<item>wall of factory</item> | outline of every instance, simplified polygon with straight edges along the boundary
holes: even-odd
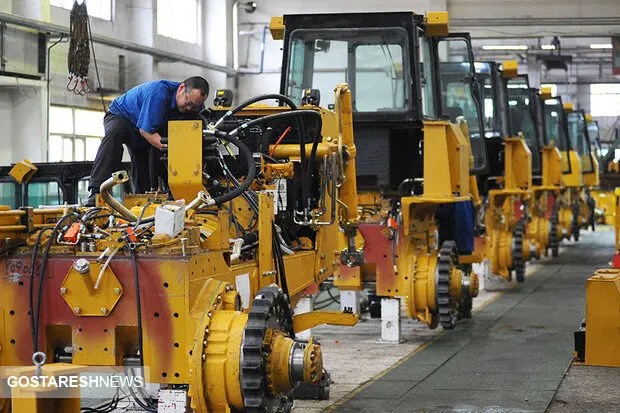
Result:
[[[229,56],[227,46],[230,37],[229,30],[231,0],[200,0],[203,27],[199,44],[191,44],[158,35],[156,27],[156,0],[137,0],[125,1],[115,0],[112,22],[91,17],[91,28],[93,33],[180,54],[223,66],[227,65]],[[0,77],[0,120],[11,120],[1,124],[13,126],[4,129],[5,133],[0,136],[0,144],[4,150],[0,153],[0,160],[5,164],[26,157],[33,161],[47,161],[47,85],[45,81],[16,80],[12,78]],[[225,74],[185,64],[155,61],[151,56],[124,51],[95,43],[94,48],[102,88],[106,97],[106,107],[114,96],[122,92],[119,82],[122,78],[119,74],[119,56],[125,56],[125,90],[144,82],[164,78],[180,81],[192,75],[203,75],[210,83],[213,90],[232,85]],[[77,96],[66,90],[68,69],[67,64],[68,41],[64,39],[51,48],[49,66],[50,75],[49,100],[51,104],[103,110],[100,96],[96,93],[90,93],[84,96]],[[9,25],[6,32],[6,70],[20,73],[37,74],[37,34]],[[0,12],[8,13],[68,27],[70,11],[50,5],[46,0],[0,0]],[[92,53],[89,76],[93,90],[99,88]],[[50,45],[61,39],[50,39]]]

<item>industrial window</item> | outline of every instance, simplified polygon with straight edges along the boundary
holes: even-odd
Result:
[[[91,161],[95,158],[101,139],[104,135],[103,122],[104,112],[67,107],[57,106],[51,106],[49,117],[48,160],[50,162]]]
[[[88,14],[92,17],[100,18],[101,19],[111,21],[112,19],[112,0],[86,0]],[[50,5],[58,7],[69,10],[71,10],[73,6],[74,0],[50,0]]]
[[[590,107],[592,116],[620,116],[620,84],[590,84],[590,91],[591,96],[590,103]]]
[[[200,13],[198,0],[157,0],[157,34],[194,44],[198,44],[200,21]]]

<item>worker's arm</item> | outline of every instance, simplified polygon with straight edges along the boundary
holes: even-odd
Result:
[[[139,131],[142,136],[153,146],[158,149],[161,149],[166,147],[166,145],[162,144],[161,141],[161,137],[158,132],[152,133],[146,132],[145,130],[141,129]]]

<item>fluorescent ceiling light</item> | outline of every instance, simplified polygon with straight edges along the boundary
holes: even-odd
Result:
[[[612,45],[610,44],[590,44],[590,48],[593,49],[612,49]]]
[[[528,50],[528,46],[524,45],[483,45],[482,48],[484,50]]]
[[[556,49],[555,45],[541,45],[541,49],[546,50],[554,50]]]

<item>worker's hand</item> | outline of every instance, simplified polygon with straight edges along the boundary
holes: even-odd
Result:
[[[147,140],[151,145],[160,150],[166,147],[166,145],[162,144],[161,141],[161,136],[158,134],[154,134],[149,138],[147,138]]]
[[[151,145],[160,150],[165,148],[168,146],[161,142],[161,136],[157,133],[149,133],[141,129],[140,128],[140,133]]]

